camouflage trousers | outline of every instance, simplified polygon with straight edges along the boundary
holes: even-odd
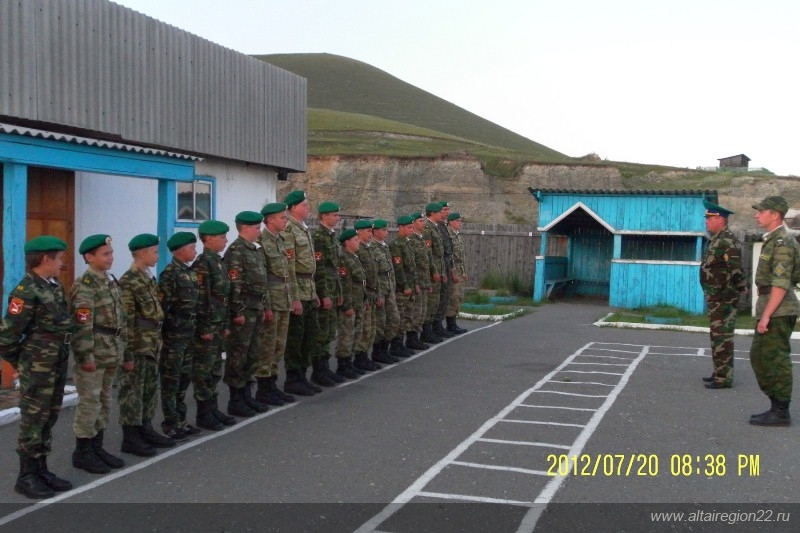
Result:
[[[435,318],[441,298],[441,292],[442,282],[432,282],[432,292],[427,292],[427,306],[425,322],[431,322]],[[425,297],[425,291],[421,294]]]
[[[194,399],[199,402],[213,400],[218,396],[217,385],[221,381],[223,364],[222,354],[224,343],[221,324],[213,324],[215,332],[212,340],[208,341],[195,336],[193,345],[194,361],[191,371]]]
[[[460,306],[463,302],[464,298],[465,281],[462,280],[458,282],[453,281],[449,283],[449,299],[445,316],[448,317],[457,317],[459,312]]]
[[[119,423],[123,426],[138,426],[154,417],[157,403],[159,382],[158,363],[154,357],[140,356],[134,356],[134,369],[128,372],[123,369],[119,370],[118,382]]]
[[[797,316],[770,317],[767,333],[762,333],[755,332],[750,352],[751,365],[760,388],[767,396],[780,401],[791,401],[793,381],[790,338],[797,320]]]
[[[262,333],[261,354],[259,358],[253,374],[255,378],[265,378],[273,376],[277,376],[279,364],[285,353],[291,313],[288,311],[273,311],[273,320],[265,321]]]
[[[73,368],[73,378],[78,396],[78,403],[75,410],[75,416],[73,424],[74,433],[77,438],[93,438],[100,430],[104,430],[108,426],[112,397],[112,386],[118,367],[99,367],[91,372],[83,370],[76,364]]]
[[[335,306],[327,310],[320,307],[317,314],[318,320],[318,326],[315,345],[315,357],[319,356],[325,358],[329,357],[330,343],[337,338],[338,326],[338,311]]]
[[[225,366],[224,383],[233,388],[241,389],[249,382],[253,375],[261,353],[262,332],[264,325],[264,311],[259,309],[243,309],[243,315],[246,321],[241,325],[231,323],[231,331],[228,341],[228,348]]]
[[[33,458],[50,455],[52,442],[52,429],[58,418],[62,404],[67,372],[69,353],[68,348],[65,344],[56,345],[51,342],[42,342],[41,349],[26,350],[28,357],[21,357],[17,366],[20,384],[20,397],[19,404],[20,418],[17,453],[22,457]],[[33,343],[33,338],[27,343]]]
[[[710,327],[711,352],[714,368],[714,380],[720,383],[731,384],[734,376],[734,331],[737,312],[738,294],[732,298],[706,298]]]
[[[427,321],[428,300],[429,288],[427,287],[422,287],[421,292],[415,295],[413,300],[409,302],[409,306],[411,329],[405,331],[414,331],[421,332],[423,323]]]
[[[353,355],[355,340],[360,337],[362,328],[363,309],[359,308],[354,310],[352,314],[348,315],[343,311],[339,311],[338,322],[338,333],[335,354],[337,358],[346,357]]]
[[[186,420],[187,408],[185,401],[185,395],[191,381],[193,362],[193,351],[194,337],[187,335],[179,335],[171,332],[164,334],[163,343],[159,364],[161,391],[161,404],[164,417],[164,424],[173,426],[182,424]]]
[[[361,329],[360,335],[354,339],[354,344],[353,351],[357,353],[360,352],[368,352],[372,347],[375,337],[375,303],[371,301],[363,311]],[[372,296],[368,298],[372,300]]]
[[[426,296],[421,294],[411,295],[406,295],[401,292],[396,292],[395,296],[398,309],[398,313],[400,318],[400,332],[414,331],[412,323],[412,311],[414,300],[414,298],[423,298]]]
[[[434,315],[434,320],[441,321],[445,316],[448,308],[450,296],[450,287],[452,284],[448,275],[447,281],[438,283],[440,292],[439,299]],[[436,290],[436,286],[434,286],[434,290]]]
[[[375,308],[375,322],[376,340],[384,340],[389,341],[399,334],[404,333],[400,331],[400,317],[394,290],[385,296],[383,306]]]
[[[303,370],[311,366],[311,361],[319,355],[318,345],[320,332],[319,315],[318,311],[313,300],[301,301],[303,311],[301,315],[291,314],[289,318],[284,364],[287,370]]]

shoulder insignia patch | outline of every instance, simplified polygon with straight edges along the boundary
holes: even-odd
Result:
[[[402,257],[400,256],[394,256],[392,259],[394,264],[398,265],[402,264]]]
[[[341,277],[345,277],[347,276],[348,272],[347,268],[344,266],[340,266],[338,270]]]
[[[315,261],[319,262],[323,260],[323,255],[322,251],[315,251],[314,253]]]
[[[286,251],[286,255],[288,259],[293,260],[295,256],[295,252],[294,249],[287,249]]]
[[[235,281],[239,279],[239,271],[236,269],[229,269],[228,272],[228,276],[230,280]]]
[[[432,240],[425,240],[425,246],[429,248],[432,246]]]
[[[774,268],[773,270],[775,275],[778,276],[782,276],[786,273],[786,269],[784,267],[781,263],[778,263]]]
[[[14,297],[9,301],[8,312],[9,314],[16,315],[20,314],[24,309],[24,300]]]
[[[203,284],[203,275],[200,273],[195,273],[197,280],[198,284]]]
[[[91,319],[91,310],[87,308],[77,308],[75,314],[75,319],[78,323],[83,324],[88,323]]]

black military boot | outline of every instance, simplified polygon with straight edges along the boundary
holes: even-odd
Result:
[[[313,391],[316,394],[323,392],[323,389],[312,383],[307,379],[307,373],[308,367],[302,369],[299,373],[300,380],[304,383],[306,387]]]
[[[331,387],[336,386],[337,382],[327,375],[324,368],[324,362],[320,359],[314,359],[312,365],[311,382],[322,387]]]
[[[360,370],[367,372],[370,372],[378,369],[372,361],[368,357],[366,351],[361,351],[356,353],[355,352],[353,363],[354,368]]]
[[[268,405],[265,404],[258,401],[253,398],[251,389],[252,385],[252,382],[247,382],[242,390],[242,398],[246,405],[258,413],[263,413],[268,411],[269,409]]]
[[[170,448],[176,446],[176,441],[155,431],[150,420],[145,420],[140,427],[138,426],[140,434],[146,443],[155,448]]]
[[[215,395],[212,401],[211,399],[210,401],[212,405],[211,412],[223,425],[227,427],[235,425],[237,422],[236,418],[225,414],[219,410],[218,403],[218,399]]]
[[[447,330],[443,327],[441,319],[434,319],[432,326],[434,334],[435,334],[444,339],[447,338],[451,338],[455,336],[455,334]]]
[[[427,344],[423,343],[420,339],[418,332],[414,331],[407,331],[406,334],[406,348],[412,350],[427,350],[430,346]]]
[[[284,385],[284,391],[287,393],[300,396],[313,396],[316,392],[305,384],[303,379],[301,379],[301,370],[287,370],[286,375],[286,379]]]
[[[73,484],[67,480],[59,477],[50,471],[47,464],[47,456],[42,455],[38,459],[38,474],[39,476],[49,488],[56,492],[62,492],[70,490],[73,488]]]
[[[402,359],[407,358],[416,353],[413,349],[410,349],[404,345],[402,335],[397,335],[390,342],[386,340],[389,355],[397,359]]]
[[[97,456],[94,451],[91,438],[76,438],[76,448],[72,455],[72,463],[75,468],[82,469],[90,473],[101,474],[109,473],[110,469],[108,465]]]
[[[213,405],[212,400],[204,400],[202,401],[198,400],[197,404],[196,425],[201,428],[213,431],[221,431],[225,426],[214,415],[212,411]]]
[[[319,358],[324,372],[329,378],[338,384],[341,383],[346,382],[346,378],[336,373],[331,370],[329,361],[330,357],[326,353],[323,357]]]
[[[463,334],[469,330],[462,328],[457,325],[457,319],[456,315],[451,317],[445,317],[447,324],[446,330],[457,335]]]
[[[759,417],[751,418],[749,422],[754,425],[765,426],[791,426],[791,419],[789,409],[790,401],[783,401],[775,399],[774,402],[774,408],[763,415],[765,416]]]
[[[123,440],[121,446],[121,452],[143,457],[150,457],[155,456],[157,452],[155,448],[150,445],[141,435],[140,426],[135,426],[128,425],[122,426],[123,432]]]
[[[390,365],[395,363],[400,360],[389,354],[387,341],[381,340],[373,344],[372,358],[372,362]]]
[[[270,379],[270,386],[274,394],[284,402],[284,404],[293,403],[296,401],[293,396],[282,391],[280,389],[277,385],[277,376],[272,376]]]
[[[237,388],[230,386],[229,388],[230,392],[229,403],[228,401],[227,412],[229,415],[248,418],[255,416],[256,412],[248,406],[243,397],[244,388]]]
[[[255,398],[257,402],[271,406],[281,406],[285,403],[280,396],[276,394],[272,386],[272,377],[265,377],[263,378],[257,378],[258,387]]]
[[[55,494],[54,490],[48,486],[44,478],[39,475],[39,458],[20,457],[20,470],[15,485],[15,491],[31,499],[43,499],[53,497]]]
[[[124,460],[111,454],[104,450],[103,446],[104,436],[104,430],[98,430],[97,434],[91,439],[93,449],[95,453],[105,464],[114,469],[121,468],[125,466]]]
[[[433,322],[427,322],[423,324],[422,331],[420,338],[421,341],[430,344],[436,344],[440,343],[444,340],[433,332]]]
[[[756,414],[751,415],[750,418],[753,419],[759,418],[763,418],[772,412],[776,409],[776,402],[775,398],[770,396],[769,399],[770,399],[771,405],[769,409],[764,412]]]
[[[337,368],[336,373],[340,376],[347,379],[358,379],[361,374],[357,373],[351,366],[350,361],[348,357],[337,357]]]

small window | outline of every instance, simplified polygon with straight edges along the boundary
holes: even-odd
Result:
[[[696,237],[684,236],[650,235],[624,235],[622,239],[621,259],[640,260],[685,261],[695,261],[696,249]]]
[[[200,181],[193,181],[191,182],[178,182],[177,187],[177,219],[185,221],[203,221],[211,219],[212,193],[212,186],[210,182]]]

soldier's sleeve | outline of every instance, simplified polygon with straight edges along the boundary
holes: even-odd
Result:
[[[230,282],[229,311],[230,318],[234,318],[241,315],[244,308],[241,296],[242,284],[242,270],[243,264],[241,250],[237,248],[233,249],[229,248],[224,257],[224,262]]]
[[[319,298],[332,297],[327,283],[324,256],[324,246],[322,240],[317,231],[315,231],[312,236],[312,240],[314,244],[314,258],[316,266],[314,274],[314,283],[316,292]]]
[[[297,284],[295,263],[296,259],[296,237],[293,230],[290,225],[288,229],[280,234],[284,239],[283,243],[288,265],[288,274],[291,291],[291,301],[300,301],[299,288]]]
[[[192,265],[192,269],[197,277],[198,289],[198,295],[196,317],[196,334],[200,336],[214,333],[211,323],[211,274],[208,262],[202,254]]]
[[[343,258],[340,258],[338,269],[339,276],[341,280],[343,304],[341,309],[346,310],[353,309],[353,292],[350,268],[347,261]]]
[[[407,289],[403,263],[403,256],[402,251],[396,241],[393,241],[390,245],[389,250],[390,258],[395,277],[395,285],[397,292],[401,292]]]
[[[771,285],[788,291],[792,289],[792,284],[791,280],[795,264],[795,256],[794,249],[788,245],[779,236],[776,241],[772,257]]]
[[[18,365],[22,335],[31,328],[35,316],[36,296],[32,288],[19,285],[9,296],[8,305],[5,317],[0,328],[0,356],[14,366]]]
[[[169,268],[169,264],[158,278],[158,295],[165,317],[169,314],[170,308],[173,302],[174,287],[175,283],[174,276],[174,269]]]
[[[95,290],[88,278],[82,278],[73,284],[71,294],[71,305],[73,313],[73,319],[74,333],[71,344],[75,362],[79,365],[94,363],[94,333],[93,329],[95,316]]]
[[[730,271],[730,285],[740,292],[744,290],[747,286],[742,265],[740,248],[736,242],[731,242],[729,246],[728,255],[728,260]]]
[[[134,360],[134,354],[133,352],[136,341],[137,330],[136,325],[136,299],[134,282],[127,276],[123,276],[120,280],[120,296],[123,306],[126,325],[126,337],[125,348],[123,354],[123,362],[129,362]]]

